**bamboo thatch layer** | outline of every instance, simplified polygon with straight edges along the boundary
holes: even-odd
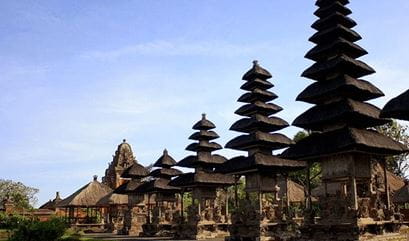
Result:
[[[96,180],[94,180],[81,188],[68,197],[61,201],[57,206],[60,207],[93,207],[97,206],[98,201],[113,191],[106,185],[101,183]]]

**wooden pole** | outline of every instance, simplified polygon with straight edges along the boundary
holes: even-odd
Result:
[[[151,195],[149,192],[148,197],[148,221],[147,221],[149,225],[151,222],[151,220],[150,215],[151,217],[150,212],[150,199]]]
[[[387,209],[389,210],[391,206],[390,197],[389,184],[386,165],[387,165],[386,161],[384,158],[382,161],[384,176],[385,189],[386,199]]]
[[[239,177],[240,176],[236,175],[234,177],[234,193],[235,191],[234,195],[236,196],[234,196],[235,200],[235,208],[238,208],[238,183]]]
[[[288,188],[289,186],[288,175],[285,175],[285,180],[286,186],[285,184],[286,192],[286,202],[287,210],[287,214],[289,214],[290,208],[290,203],[289,188]]]
[[[183,224],[184,221],[184,193],[182,190],[181,195],[181,220]]]
[[[350,193],[352,202],[352,206],[354,210],[358,210],[358,197],[357,192],[356,175],[355,168],[355,164],[353,161],[352,166],[350,181],[351,188]]]
[[[306,206],[309,211],[312,207],[311,192],[310,174],[311,162],[312,161],[308,161],[307,164],[307,175],[306,179],[307,178],[306,182],[307,190],[307,202]]]

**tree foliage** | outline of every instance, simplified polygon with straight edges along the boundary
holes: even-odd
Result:
[[[310,170],[310,179],[311,189],[313,189],[319,185],[321,177],[321,165],[318,163],[311,163]],[[307,170],[301,170],[296,172],[290,173],[290,178],[294,181],[306,187],[307,183]],[[305,131],[299,131],[298,134],[297,132],[293,138],[294,142],[298,142],[305,138],[309,136],[309,133]]]
[[[392,121],[392,122],[382,126],[376,127],[376,130],[385,135],[409,147],[409,136],[407,131],[409,127],[399,124],[396,120]],[[392,172],[396,175],[402,177],[406,177],[406,174],[409,169],[408,157],[407,153],[399,155],[387,157],[386,161],[388,170]]]
[[[65,221],[61,218],[53,218],[47,221],[41,222],[37,220],[32,220],[28,219],[22,220],[17,224],[11,236],[10,241],[46,241],[44,240],[51,241],[56,241],[61,239],[68,227]]]
[[[16,207],[16,208],[20,208],[31,209],[36,204],[37,200],[36,195],[39,191],[38,189],[31,187],[27,186],[20,182],[16,182],[9,180],[0,179],[0,201],[4,200],[7,197],[11,198],[11,199],[14,203]]]

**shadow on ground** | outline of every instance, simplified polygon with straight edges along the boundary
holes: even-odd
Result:
[[[104,234],[85,234],[84,237],[89,238],[91,238],[100,240],[119,241],[123,241],[121,240],[128,241],[159,241],[164,240],[183,241],[190,241],[188,240],[176,240],[169,237],[168,238],[164,237],[159,238],[147,237],[136,237],[124,235]],[[225,240],[223,238],[219,239],[208,239],[208,241],[221,241]]]

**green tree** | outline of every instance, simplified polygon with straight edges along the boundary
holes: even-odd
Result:
[[[27,186],[20,182],[16,182],[9,180],[0,179],[0,202],[8,197],[12,199],[16,207],[16,208],[20,208],[31,209],[36,204],[37,200],[36,195],[39,191],[38,189],[31,187]]]
[[[409,126],[401,125],[397,121],[393,120],[393,121],[387,124],[382,126],[376,127],[376,130],[385,135],[409,147],[409,136],[407,132]],[[408,157],[407,153],[399,155],[387,157],[386,161],[387,165],[387,169],[392,172],[396,175],[402,177],[406,177],[406,174],[409,169]]]
[[[320,163],[314,162],[316,163],[311,163],[310,170],[310,179],[311,189],[313,189],[319,185],[321,177],[321,167]],[[304,186],[308,185],[307,184],[307,171],[305,170],[301,170],[296,172],[290,173],[290,178],[294,181]],[[309,133],[305,131],[300,131],[294,135],[293,139],[296,143],[309,136]]]

